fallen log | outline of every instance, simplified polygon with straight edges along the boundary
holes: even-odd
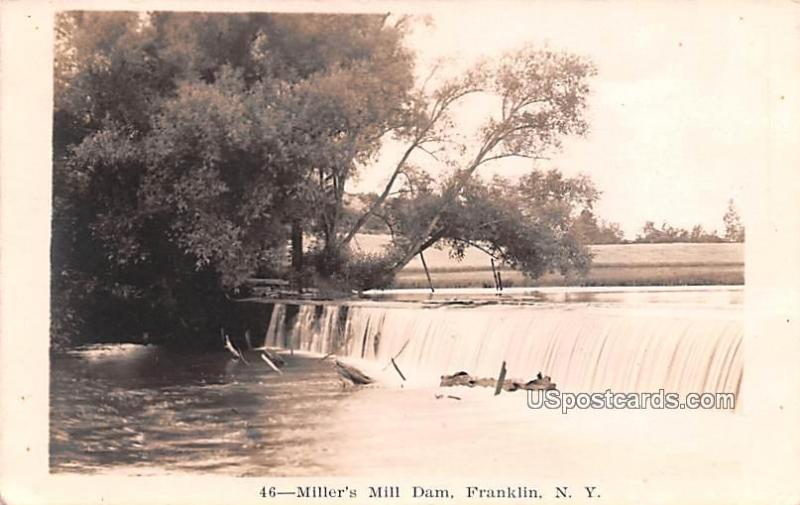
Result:
[[[335,360],[335,368],[340,376],[354,385],[364,385],[374,383],[373,379],[356,368],[352,366],[344,364],[337,360]]]
[[[411,339],[407,339],[401,347],[399,351],[396,353],[392,359],[397,359],[403,352],[408,344],[410,340]],[[388,362],[385,367],[381,371],[385,371],[391,363],[391,360],[389,364]]]
[[[266,352],[262,352],[260,356],[261,356],[262,360],[266,362],[268,366],[269,366],[276,372],[280,375],[283,375],[283,373],[270,359],[267,355]]]
[[[455,374],[441,376],[440,387],[453,387],[457,386],[478,387],[488,387],[495,388],[495,394],[499,394],[500,390],[510,391],[523,390],[551,390],[556,389],[557,385],[553,382],[549,376],[543,376],[540,372],[535,379],[528,381],[524,381],[520,379],[505,379],[505,366],[501,366],[500,376],[500,380],[493,378],[478,378],[470,376],[467,372],[463,371],[456,372]]]

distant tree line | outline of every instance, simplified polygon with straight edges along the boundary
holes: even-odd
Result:
[[[598,221],[590,209],[583,210],[573,224],[576,234],[583,243],[590,244],[660,243],[706,243],[743,242],[745,238],[745,229],[734,203],[731,199],[723,218],[725,229],[724,235],[720,236],[716,230],[708,231],[701,225],[696,225],[689,230],[672,226],[665,222],[658,228],[653,221],[647,221],[635,239],[631,240],[624,239],[624,234],[617,223],[609,223],[602,220]]]

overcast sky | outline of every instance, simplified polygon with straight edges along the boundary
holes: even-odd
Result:
[[[498,7],[472,4],[432,12],[432,26],[418,25],[407,42],[418,54],[419,74],[439,58],[449,58],[448,71],[467,66],[482,57],[490,57],[531,42],[588,56],[597,65],[598,75],[592,79],[589,118],[592,129],[587,137],[567,139],[563,151],[548,162],[538,162],[541,168],[555,167],[568,174],[589,174],[604,194],[596,210],[600,218],[619,223],[629,238],[633,238],[647,219],[687,228],[698,223],[709,229],[723,230],[722,217],[729,198],[733,198],[742,212],[746,213],[745,189],[747,177],[764,168],[768,114],[766,104],[769,83],[761,62],[766,61],[758,19],[743,7],[720,10],[710,5],[639,2],[626,9],[599,2],[574,3],[512,3]],[[386,177],[392,161],[398,159],[398,146],[388,144],[378,170],[369,170],[358,183],[356,190],[375,190]],[[531,161],[496,162],[490,169],[513,177],[525,171]]]

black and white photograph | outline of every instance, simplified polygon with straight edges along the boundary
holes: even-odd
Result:
[[[798,503],[800,493],[791,482],[800,467],[799,276],[797,147],[800,76],[800,3],[786,2],[409,2],[87,3],[3,2],[2,138],[2,427],[0,503],[26,503]]]

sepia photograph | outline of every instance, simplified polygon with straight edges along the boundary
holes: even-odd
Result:
[[[26,400],[38,404],[39,466],[45,489],[30,491],[8,476],[0,495],[14,503],[162,503],[307,503],[798,503],[789,478],[798,471],[798,290],[796,228],[782,226],[776,216],[797,223],[796,180],[779,183],[778,176],[797,172],[782,149],[793,144],[800,80],[796,58],[799,20],[797,2],[719,4],[712,2],[523,2],[361,3],[314,2],[304,8],[268,2],[230,6],[123,3],[119,5],[36,6],[41,25],[15,25],[40,37],[43,101],[37,99],[39,147],[2,146],[15,154],[3,164],[3,184],[34,151],[44,164],[34,196],[3,192],[3,205],[36,205],[41,242],[34,245],[4,207],[3,296],[15,292],[7,274],[27,275],[11,261],[38,256],[35,300],[45,317],[27,317],[43,336],[33,352],[3,350],[3,415],[23,415]],[[3,297],[3,344],[23,336],[25,294]],[[32,443],[3,440],[3,469],[12,465],[9,454],[31,453]],[[177,480],[185,493],[161,494],[145,483]],[[30,394],[14,388],[42,366]],[[12,14],[23,23],[28,5],[21,1]],[[6,254],[10,240],[30,252]],[[192,499],[215,481],[215,494]]]

